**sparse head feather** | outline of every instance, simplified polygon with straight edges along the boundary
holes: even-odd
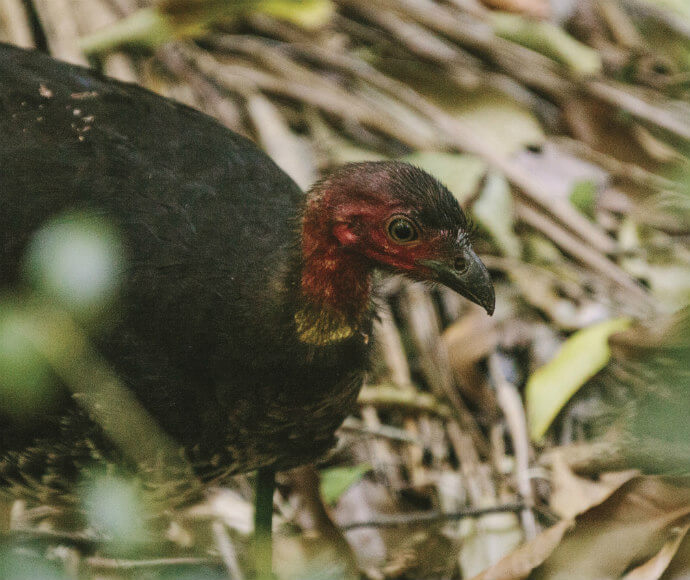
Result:
[[[440,182],[425,171],[408,163],[396,161],[350,163],[344,165],[318,184],[321,191],[339,190],[353,199],[385,198],[400,202],[401,206],[406,207],[418,221],[429,227],[440,229],[453,229],[460,228],[469,234],[472,226],[453,194]]]
[[[493,312],[494,297],[488,272],[474,253],[470,244],[471,225],[454,196],[436,179],[418,167],[402,162],[359,162],[345,165],[314,185],[308,196],[302,224],[302,256],[304,261],[300,286],[307,305],[295,320],[303,340],[316,345],[319,341],[351,336],[367,316],[370,294],[370,273],[375,269],[401,273],[413,279],[440,282]]]

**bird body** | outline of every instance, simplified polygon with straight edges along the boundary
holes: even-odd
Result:
[[[377,267],[445,283],[492,310],[494,291],[472,289],[438,260],[447,244],[455,244],[470,261],[472,279],[490,287],[489,277],[468,246],[464,214],[450,194],[430,176],[405,164],[355,164],[316,184],[307,196],[255,145],[201,113],[132,85],[124,84],[37,53],[0,44],[0,286],[7,291],[22,280],[22,257],[39,228],[55,216],[84,211],[107,219],[121,236],[125,263],[117,300],[107,313],[108,323],[92,338],[97,349],[156,422],[182,448],[200,476],[207,480],[266,466],[282,469],[314,460],[333,444],[333,433],[354,406],[365,369],[373,312],[370,301],[370,272]],[[59,405],[22,424],[0,408],[0,484],[28,480],[54,487],[55,473],[88,464],[94,440],[108,447],[107,437],[67,391]],[[419,239],[403,240],[411,225],[410,206],[417,220],[443,232],[427,242],[421,225]]]

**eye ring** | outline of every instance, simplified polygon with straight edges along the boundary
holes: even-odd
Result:
[[[390,239],[397,244],[404,245],[411,244],[418,240],[419,234],[416,224],[409,218],[403,215],[395,215],[388,220],[386,226],[386,231],[389,238]]]

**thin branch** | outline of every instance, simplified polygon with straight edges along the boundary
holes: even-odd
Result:
[[[239,565],[237,554],[223,522],[217,520],[212,523],[212,528],[218,550],[220,553],[229,575],[229,580],[244,580],[245,577]]]
[[[168,567],[218,564],[222,561],[218,558],[208,557],[191,557],[161,558],[138,560],[115,559],[96,556],[85,558],[85,563],[90,567],[94,569],[105,570],[133,570]]]
[[[622,269],[604,256],[590,248],[554,222],[550,218],[524,203],[518,201],[516,208],[518,217],[548,237],[568,253],[591,267],[619,285],[626,290],[627,294],[639,304],[652,312],[657,307],[655,300]]]
[[[526,537],[529,540],[535,537],[537,532],[537,524],[531,508],[535,503],[534,492],[529,474],[530,447],[524,406],[516,386],[507,379],[502,367],[501,354],[494,353],[489,356],[489,371],[496,390],[496,398],[505,418],[507,429],[513,445],[515,460],[515,476],[518,491],[525,502],[525,509],[521,511],[521,518]]]
[[[56,57],[78,65],[88,66],[88,62],[78,44],[79,32],[74,17],[73,8],[68,0],[33,0],[34,4],[47,39],[51,54]]]
[[[587,82],[584,86],[587,92],[604,102],[622,109],[638,119],[652,124],[664,130],[685,140],[690,141],[690,124],[687,119],[690,110],[681,103],[672,101],[651,90],[647,90],[643,93],[640,89],[609,80],[596,80]],[[675,108],[683,108],[676,112]]]
[[[30,48],[34,47],[34,39],[26,10],[22,0],[0,0],[0,30],[4,35],[0,34],[4,40],[21,47]]]
[[[517,502],[481,508],[469,508],[453,512],[444,513],[438,512],[422,512],[392,515],[393,516],[383,516],[377,519],[343,524],[339,527],[345,531],[365,527],[371,527],[386,528],[427,523],[454,521],[482,516],[487,514],[509,512],[515,513],[519,512],[525,508],[525,504],[521,502]]]

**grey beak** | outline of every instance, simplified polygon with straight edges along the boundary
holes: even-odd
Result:
[[[462,249],[456,259],[446,261],[422,260],[418,263],[432,270],[433,280],[446,286],[473,302],[483,307],[489,315],[493,314],[495,306],[495,295],[491,278],[485,266],[471,248],[467,247]]]

